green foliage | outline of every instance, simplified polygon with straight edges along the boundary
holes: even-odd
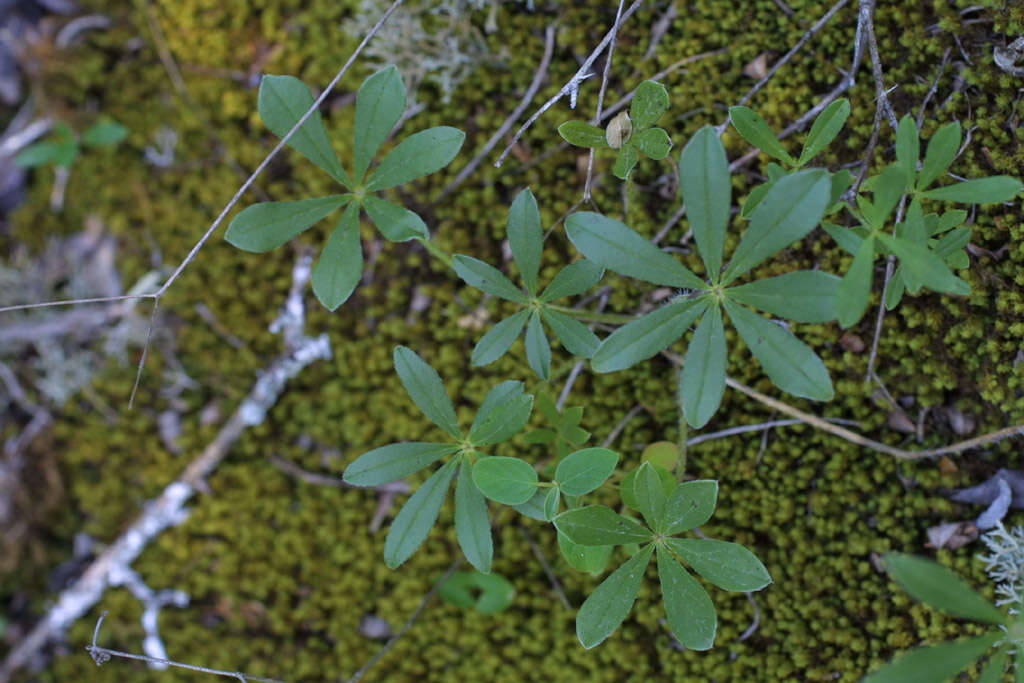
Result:
[[[515,596],[515,587],[509,580],[497,573],[484,574],[477,571],[463,572],[455,572],[441,585],[438,594],[447,603],[464,608],[471,608],[482,614],[489,615],[498,613],[510,606]]]
[[[665,159],[673,146],[666,130],[652,126],[669,108],[668,92],[663,85],[655,81],[644,81],[637,88],[634,94],[629,114],[622,112],[613,119],[605,130],[581,121],[569,121],[559,125],[558,132],[570,144],[581,147],[598,148],[610,148],[618,150],[612,174],[625,181],[638,161],[641,154],[654,160]]]
[[[717,487],[714,482],[677,483],[667,495],[660,476],[651,463],[643,463],[636,471],[631,483],[623,482],[624,487],[631,485],[633,504],[646,520],[646,526],[605,506],[587,506],[562,513],[553,519],[558,531],[574,543],[584,546],[602,546],[641,543],[646,544],[606,579],[587,599],[577,615],[577,635],[582,645],[589,649],[601,643],[616,630],[629,613],[642,583],[645,570],[655,550],[658,558],[658,568],[670,629],[685,646],[692,649],[709,649],[713,644],[717,619],[714,607],[706,592],[683,565],[684,561],[701,576],[722,589],[732,591],[758,591],[772,581],[764,566],[749,550],[738,544],[714,540],[672,538],[677,534],[693,528],[709,519],[715,505]]]
[[[240,212],[230,224],[224,239],[242,250],[257,252],[267,251],[287,242],[345,204],[349,206],[332,231],[314,267],[312,279],[314,294],[327,309],[334,311],[349,298],[362,277],[363,256],[358,228],[361,208],[388,241],[429,240],[428,228],[419,216],[405,208],[368,194],[394,187],[435,172],[448,165],[462,146],[465,134],[452,127],[440,126],[417,132],[402,140],[367,177],[370,163],[404,112],[406,99],[405,86],[396,68],[392,65],[365,79],[356,96],[356,124],[353,133],[354,149],[353,176],[349,175],[336,155],[318,111],[314,111],[288,139],[288,145],[314,163],[350,192],[319,199],[256,204]],[[259,113],[269,129],[281,138],[287,136],[314,102],[307,86],[292,76],[265,76],[260,84]]]
[[[50,164],[69,170],[81,152],[81,145],[97,148],[107,148],[115,146],[127,136],[129,129],[110,119],[103,119],[89,127],[79,137],[68,124],[61,122],[55,124],[52,132],[47,139],[27,146],[14,159],[15,165],[25,168],[42,166]]]

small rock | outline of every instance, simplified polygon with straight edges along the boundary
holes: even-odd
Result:
[[[929,528],[927,532],[929,541],[928,546],[936,549],[943,548],[954,550],[970,543],[977,539],[979,535],[978,527],[972,521],[961,521],[942,524]]]
[[[389,638],[392,634],[392,630],[387,621],[374,615],[365,615],[362,620],[359,627],[360,633],[365,636],[370,638],[383,640]]]
[[[887,425],[892,429],[905,433],[913,434],[916,433],[916,426],[906,413],[898,409],[889,414],[887,421]]]
[[[955,408],[946,408],[945,413],[951,428],[956,434],[962,436],[967,435],[975,431],[976,425],[975,419],[971,415],[966,415]]]
[[[766,76],[768,71],[768,64],[769,52],[763,52],[754,59],[746,64],[743,69],[743,74],[756,80],[760,80]]]

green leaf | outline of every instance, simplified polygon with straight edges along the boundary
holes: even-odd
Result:
[[[574,120],[563,123],[559,126],[558,131],[562,138],[574,146],[592,148],[604,148],[608,147],[604,130],[596,126],[580,121]]]
[[[274,134],[283,138],[315,102],[308,87],[300,80],[291,76],[264,75],[260,83],[258,99],[258,110],[263,121]],[[352,188],[353,184],[337,158],[326,132],[319,111],[314,111],[289,140],[288,145],[304,156],[346,187]]]
[[[614,471],[620,456],[615,452],[605,448],[594,447],[575,451],[563,459],[558,465],[554,475],[560,489],[568,495],[581,496],[598,488],[609,478]]]
[[[356,100],[356,114],[354,134],[354,176],[358,183],[362,181],[371,161],[403,114],[406,106],[406,89],[397,68],[392,65],[380,70],[366,79],[358,90]]]
[[[468,608],[472,607],[479,613],[488,615],[498,613],[511,605],[515,595],[515,586],[501,575],[494,573],[486,574],[474,571],[472,572],[455,572],[440,586],[438,593],[442,600],[459,607]],[[480,591],[480,595],[475,595],[473,591]]]
[[[695,332],[686,353],[684,366],[680,375],[680,396],[687,424],[698,429],[706,425],[717,410],[724,394],[727,353],[726,342],[720,306],[712,304],[705,313]]]
[[[366,191],[377,191],[387,189],[433,173],[448,165],[458,153],[465,139],[465,134],[460,130],[446,126],[438,126],[410,135],[389,153],[371,175],[366,186]]]
[[[540,378],[547,382],[550,374],[551,349],[542,325],[539,313],[534,310],[527,325],[525,337],[525,343],[529,365]]]
[[[396,346],[393,356],[395,368],[403,385],[410,396],[426,417],[455,439],[462,440],[462,435],[453,406],[438,373],[412,350],[403,346]]]
[[[560,270],[539,297],[540,301],[546,303],[565,297],[574,296],[589,290],[597,284],[603,276],[604,269],[591,261],[585,259],[573,263]]]
[[[842,98],[832,102],[817,116],[806,139],[800,156],[797,162],[797,166],[803,166],[816,156],[832,142],[841,130],[850,113],[849,100]]]
[[[517,195],[510,208],[507,223],[507,231],[511,252],[529,293],[532,297],[537,294],[537,281],[543,250],[543,232],[540,215],[536,200],[528,187]]]
[[[903,278],[904,270],[902,265],[897,267],[893,275],[885,289],[885,305],[887,310],[893,310],[900,302],[905,291],[905,283]]]
[[[734,106],[729,109],[732,124],[745,140],[767,154],[790,166],[796,165],[796,160],[786,151],[764,119],[750,108],[743,106]]]
[[[815,400],[826,401],[834,397],[834,390],[826,368],[821,360],[809,347],[778,325],[726,299],[724,306],[740,336],[776,386],[790,394]]]
[[[521,383],[517,382],[511,383],[519,386],[514,393],[506,393],[506,388],[509,382],[504,382],[490,392],[481,406],[470,432],[470,440],[474,446],[486,446],[502,442],[511,438],[521,430],[528,420],[532,410],[533,395],[522,394]],[[493,396],[495,401],[490,405],[487,400]]]
[[[571,353],[582,358],[591,358],[601,343],[599,339],[587,326],[565,314],[542,307],[540,314],[544,322],[549,326],[565,348]]]
[[[663,548],[658,548],[657,554],[658,572],[670,630],[686,648],[701,651],[710,649],[713,645],[717,624],[717,615],[713,604],[707,593],[697,580],[689,574],[683,566]]]
[[[858,201],[869,224],[876,229],[884,229],[890,215],[907,189],[906,178],[902,167],[897,164],[889,166],[881,175],[877,177],[871,187],[875,202],[871,203],[864,201],[862,197],[858,196]]]
[[[838,210],[844,206],[840,201],[841,197],[852,184],[854,180],[853,176],[848,169],[841,169],[831,175],[831,189],[829,207],[826,211],[826,215]]]
[[[892,662],[864,678],[861,683],[936,683],[949,680],[992,647],[1004,635],[1000,631],[964,640],[916,648],[898,657]]]
[[[408,500],[393,521],[386,540],[384,554],[386,565],[391,569],[397,568],[411,556],[425,540],[434,524],[444,501],[458,460],[452,459],[431,476]]]
[[[359,231],[360,226],[358,205],[353,203],[348,206],[331,234],[314,266],[311,277],[313,291],[322,305],[332,312],[348,299],[362,278],[363,254]]]
[[[836,307],[839,324],[844,328],[849,328],[860,320],[867,308],[870,299],[874,258],[875,254],[873,237],[869,236],[861,244],[849,269],[840,283],[836,300]]]
[[[725,290],[727,297],[776,316],[797,322],[818,323],[830,321],[836,318],[836,299],[841,279],[830,273],[803,270],[763,279]]]
[[[645,570],[650,561],[655,546],[650,544],[635,554],[600,584],[584,603],[577,614],[576,625],[577,636],[584,648],[591,649],[605,640],[619,627],[631,610],[644,578]]]
[[[471,362],[474,367],[487,365],[504,355],[519,336],[530,314],[530,310],[524,309],[497,324],[482,337],[473,350],[471,357]]]
[[[942,127],[933,135],[928,144],[924,161],[917,179],[916,190],[921,191],[925,189],[940,176],[944,174],[955,158],[960,145],[961,135],[961,130],[959,122],[952,122]]]
[[[653,127],[635,134],[630,138],[630,142],[637,150],[653,160],[662,160],[668,155],[672,147],[672,143],[666,131],[658,127]]]
[[[649,462],[653,465],[669,471],[674,470],[678,463],[681,453],[678,445],[669,441],[659,441],[647,445],[641,453],[641,462]]]
[[[1007,616],[974,590],[959,576],[951,570],[925,558],[899,553],[887,553],[883,559],[885,567],[891,578],[915,599],[935,609],[951,615],[991,624],[1007,624]]]
[[[985,178],[970,180],[924,192],[922,196],[934,200],[978,204],[986,204],[1006,202],[1011,200],[1022,191],[1022,185],[1020,181],[1010,176],[1002,175]]]
[[[636,497],[634,490],[634,484],[639,468],[635,468],[629,472],[620,484],[619,491],[622,502],[631,509],[639,511],[639,502]],[[650,460],[646,460],[655,470],[659,476],[666,496],[675,488],[677,481],[673,473],[656,464]]]
[[[633,124],[634,130],[643,131],[653,125],[669,108],[669,98],[667,90],[660,82],[648,80],[643,82],[636,88],[630,108],[630,118]]]
[[[370,218],[385,238],[392,242],[402,242],[417,238],[424,240],[429,239],[429,233],[426,225],[420,216],[405,208],[372,196],[366,196],[363,200],[363,206]]]
[[[957,251],[966,247],[970,240],[972,233],[970,228],[963,227],[952,230],[942,237],[934,246],[934,253],[944,259],[950,259]]]
[[[458,471],[455,495],[455,525],[457,540],[466,558],[477,570],[486,574],[490,572],[493,555],[493,544],[487,504],[482,494],[473,482],[468,459],[464,457]]]
[[[743,205],[740,214],[743,219],[749,220],[749,216],[771,188],[776,181],[769,180],[753,188],[748,195],[746,200]]]
[[[659,533],[663,532],[664,511],[666,496],[660,477],[654,466],[648,462],[643,462],[637,470],[632,483],[633,495],[638,509],[644,517],[649,527]]]
[[[938,221],[935,228],[930,234],[933,236],[940,234],[961,225],[968,218],[968,211],[956,209],[944,212]]]
[[[551,521],[558,514],[561,496],[561,490],[556,487],[551,487],[545,497],[543,508],[544,517],[546,521]]]
[[[606,506],[592,505],[566,511],[557,516],[553,521],[558,530],[564,533],[575,543],[588,546],[609,545],[618,545],[648,541],[652,535],[650,531],[635,520],[622,516]]]
[[[922,284],[935,291],[961,295],[969,294],[971,289],[969,284],[953,274],[941,258],[924,246],[910,241],[893,237],[884,233],[878,235],[879,241],[895,253],[909,273]]]
[[[729,221],[731,204],[731,184],[728,163],[724,148],[714,127],[704,125],[691,139],[683,150],[679,164],[680,186],[687,215],[694,237],[712,283],[717,283],[721,269],[725,236]]]
[[[489,498],[505,505],[519,505],[531,499],[537,488],[538,477],[534,468],[521,459],[503,456],[490,456],[479,459],[473,467],[473,481],[482,493]]]
[[[399,480],[432,464],[441,458],[458,450],[458,445],[418,442],[392,444],[374,449],[360,456],[346,468],[343,477],[344,481],[354,486],[377,486]]]
[[[706,285],[682,264],[621,222],[594,212],[577,212],[570,215],[565,222],[567,234],[575,247],[591,261],[601,267],[654,284],[702,290]]]
[[[896,150],[897,164],[903,179],[904,189],[913,187],[919,156],[919,136],[917,126],[912,116],[908,114],[901,119],[897,128],[896,143]]]
[[[734,280],[777,252],[805,236],[820,222],[829,201],[831,184],[829,174],[820,170],[798,171],[777,181],[752,213],[750,226],[743,235],[730,263],[721,279],[722,285],[727,285]]]
[[[998,649],[996,654],[990,657],[978,680],[978,683],[1002,683],[1007,668],[1009,657],[1008,651],[1004,649]]]
[[[521,514],[538,521],[547,522],[551,520],[546,516],[545,506],[547,490],[543,488],[538,488],[528,501],[519,505],[511,506]]]
[[[653,311],[619,328],[603,341],[592,358],[591,365],[595,372],[607,373],[628,368],[659,353],[679,339],[708,306],[707,299],[689,299],[669,304]]]
[[[527,303],[527,298],[501,271],[486,263],[472,257],[456,254],[453,259],[453,266],[460,278],[471,286],[498,297],[518,303],[523,304]]]
[[[96,147],[107,147],[112,146],[122,141],[128,135],[128,129],[124,126],[112,120],[98,122],[91,126],[82,133],[82,141],[84,144]]]
[[[45,141],[32,144],[24,148],[15,158],[14,162],[17,167],[24,168],[30,168],[45,165],[55,161],[57,154],[57,146],[52,142]]]
[[[717,501],[718,484],[716,480],[695,480],[677,484],[668,496],[665,507],[665,535],[672,535],[695,528],[707,522],[713,514]]]
[[[710,539],[679,539],[673,538],[666,541],[669,547],[686,561],[699,574],[718,587],[728,591],[757,591],[773,581],[767,570],[758,558],[749,550],[740,544]]]
[[[623,144],[619,150],[613,168],[613,175],[622,180],[626,180],[639,159],[639,154],[637,149],[630,140]]]
[[[610,558],[614,546],[585,546],[573,543],[564,533],[557,532],[557,538],[560,550],[567,563],[574,569],[596,576],[604,571]]]
[[[852,255],[857,253],[864,238],[858,234],[855,229],[842,227],[828,222],[823,222],[822,227],[837,243],[843,249]]]
[[[269,251],[286,243],[317,222],[341,207],[349,203],[352,195],[344,194],[296,201],[259,203],[248,207],[239,213],[232,221],[225,235],[225,240],[237,248],[247,251],[260,253]]]

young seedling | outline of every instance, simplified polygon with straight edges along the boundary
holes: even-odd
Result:
[[[16,156],[14,162],[18,167],[35,167],[51,164],[59,168],[70,169],[81,152],[81,146],[100,148],[112,147],[127,137],[128,129],[115,121],[107,119],[100,121],[86,129],[79,138],[68,124],[61,122],[56,124],[51,135],[45,140],[29,145]]]
[[[441,170],[451,162],[463,144],[465,133],[449,126],[438,126],[412,134],[396,146],[367,178],[370,163],[404,112],[407,97],[404,84],[395,66],[389,66],[366,79],[357,93],[355,127],[353,133],[353,173],[350,177],[334,152],[318,111],[313,113],[290,138],[288,144],[327,173],[349,192],[304,200],[260,203],[244,209],[231,223],[224,238],[239,249],[263,253],[279,247],[339,209],[346,209],[331,233],[314,268],[312,279],[314,293],[325,307],[333,311],[347,300],[362,277],[363,254],[359,231],[361,209],[388,241],[429,240],[429,233],[423,220],[412,211],[372,195]],[[292,76],[267,76],[261,81],[258,106],[261,117],[271,131],[283,138],[314,102],[307,86]]]
[[[642,154],[654,160],[664,159],[671,149],[672,143],[666,131],[653,125],[669,108],[668,92],[663,85],[655,81],[644,81],[637,88],[632,101],[629,114],[622,112],[614,117],[605,130],[583,121],[568,121],[559,126],[558,132],[566,141],[575,146],[599,149],[608,148],[618,150],[612,174],[625,181]]]

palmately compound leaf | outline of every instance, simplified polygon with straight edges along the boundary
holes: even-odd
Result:
[[[266,252],[283,245],[314,224],[348,203],[351,199],[351,194],[343,194],[296,201],[259,203],[248,207],[239,213],[232,221],[225,235],[225,240],[237,248],[247,251],[259,253]]]
[[[662,160],[668,155],[672,147],[672,143],[666,131],[658,127],[653,127],[635,134],[631,137],[630,142],[639,152],[654,160]]]
[[[873,235],[862,241],[862,242],[848,271],[840,283],[836,303],[839,324],[844,328],[848,328],[860,320],[867,308],[870,297],[875,251]]]
[[[362,245],[359,233],[359,210],[357,204],[351,203],[346,209],[327,241],[313,268],[311,282],[314,293],[323,306],[332,312],[348,299],[361,280],[363,261]]]
[[[706,299],[690,299],[671,303],[619,328],[603,341],[590,362],[595,372],[606,373],[628,368],[655,355],[677,341],[709,305]]]
[[[533,297],[537,292],[537,281],[543,250],[543,232],[540,215],[536,200],[528,187],[517,195],[510,208],[507,223],[507,231],[511,252],[529,293]]]
[[[471,364],[476,367],[483,366],[493,362],[505,354],[519,336],[531,313],[528,309],[524,309],[494,325],[478,342],[471,355]]]
[[[620,484],[620,489],[619,493],[623,503],[628,507],[634,510],[640,511],[640,506],[635,494],[634,484],[639,468],[635,468],[629,472]],[[674,474],[649,460],[643,462],[645,462],[652,466],[659,476],[666,496],[668,496],[675,487],[677,482]]]
[[[408,442],[388,445],[372,450],[360,456],[346,468],[343,477],[344,481],[355,486],[377,486],[398,480],[432,464],[441,458],[458,450],[458,445],[420,442]]]
[[[639,151],[630,140],[621,146],[618,152],[613,168],[613,175],[622,180],[626,180],[633,169],[639,160]]]
[[[489,498],[505,505],[518,505],[527,502],[536,492],[538,480],[536,471],[526,462],[517,458],[502,456],[490,456],[479,459],[473,467],[473,481],[482,493]]]
[[[574,543],[563,533],[557,531],[557,538],[560,550],[567,563],[576,570],[589,573],[596,576],[604,571],[610,558],[614,546],[584,546]]]
[[[493,555],[493,543],[487,505],[484,497],[472,480],[470,466],[465,458],[460,466],[456,484],[455,499],[455,525],[457,540],[466,558],[477,570],[486,574],[490,572]]]
[[[453,256],[453,266],[460,278],[471,286],[498,297],[518,303],[525,304],[527,300],[524,294],[498,269],[478,259],[459,254]]]
[[[547,381],[550,373],[551,353],[550,346],[542,325],[539,312],[534,311],[531,316],[526,328],[525,341],[528,362],[531,368],[542,380]]]
[[[831,400],[834,395],[832,383],[824,364],[812,349],[778,325],[745,308],[726,299],[724,305],[734,327],[774,384],[784,391],[793,395],[820,401]]]
[[[566,349],[571,353],[582,358],[591,358],[600,344],[600,339],[587,327],[577,320],[565,314],[542,307],[540,312],[541,318],[552,330],[555,335]]]
[[[643,81],[636,89],[630,107],[630,118],[635,131],[643,131],[653,125],[669,108],[669,98],[667,90],[662,84],[652,80]]]
[[[404,387],[418,407],[429,419],[455,439],[461,439],[462,435],[453,406],[438,373],[412,350],[403,346],[397,346],[393,354],[395,368]]]
[[[686,421],[694,428],[702,428],[717,411],[724,393],[727,356],[726,342],[720,306],[712,304],[708,308],[697,328],[686,353],[685,362],[680,378],[680,395]]]
[[[528,420],[532,411],[533,395],[522,393],[520,382],[503,382],[488,394],[471,428],[470,441],[476,446],[486,446],[502,442],[511,438],[521,430]],[[507,391],[509,384],[519,385],[514,391]],[[488,405],[488,400],[495,396],[494,404]]]
[[[899,553],[890,553],[884,556],[884,565],[891,578],[915,599],[937,610],[956,616],[992,624],[1007,624],[1007,616],[974,590],[959,576],[951,570],[925,558]]]
[[[754,591],[759,590],[772,582],[771,576],[758,558],[749,550],[740,544],[710,539],[683,539],[673,538],[666,541],[671,550],[682,557],[695,571],[718,587],[728,591]]]
[[[393,242],[402,242],[414,239],[429,240],[429,232],[422,218],[415,213],[405,208],[372,196],[366,196],[363,200],[363,205],[372,221],[384,237]]]
[[[899,656],[892,662],[862,679],[862,683],[906,683],[910,681],[946,681],[951,679],[995,645],[1005,634],[998,631],[964,640],[917,648]]]
[[[458,463],[458,459],[452,459],[431,476],[408,500],[393,521],[386,540],[384,554],[386,565],[393,570],[401,565],[414,553],[427,537],[436,520]]]
[[[1020,181],[1010,176],[1003,175],[971,180],[923,192],[922,196],[930,199],[942,201],[952,201],[971,204],[989,204],[1010,201],[1022,191],[1022,185]]]
[[[604,268],[654,284],[695,289],[703,289],[706,285],[682,264],[621,222],[594,212],[577,212],[570,215],[565,222],[567,234],[574,245],[592,262]]]
[[[745,140],[767,154],[792,167],[796,162],[780,143],[775,134],[761,116],[748,107],[742,106],[734,106],[729,109],[732,124]]]
[[[291,76],[264,75],[260,83],[258,101],[258,108],[261,118],[270,130],[279,137],[283,138],[315,102],[308,87],[300,80]],[[352,188],[353,184],[337,158],[326,132],[319,111],[314,111],[291,137],[288,144],[346,187]]]
[[[559,531],[566,534],[574,543],[590,546],[607,545],[619,545],[644,542],[652,538],[652,533],[641,524],[634,520],[623,516],[606,506],[592,505],[566,511],[555,517],[554,522]]]
[[[523,383],[519,381],[508,380],[500,383],[492,388],[481,403],[477,411],[469,433],[469,440],[475,444],[482,433],[494,429],[491,425],[508,420],[507,412],[514,400],[523,395],[524,389]]]
[[[690,649],[701,651],[710,649],[713,645],[717,626],[717,615],[712,601],[698,581],[668,552],[663,547],[657,550],[657,561],[659,577],[670,630],[683,645]]]
[[[994,655],[990,656],[987,663],[978,679],[978,683],[1002,683],[1009,660],[1009,649],[1000,648]]]
[[[751,214],[750,224],[722,277],[722,284],[727,285],[771,256],[807,235],[821,220],[828,205],[831,191],[831,180],[829,174],[821,170],[805,170],[783,177],[775,183]]]
[[[564,123],[559,126],[558,131],[561,137],[574,146],[592,148],[603,148],[608,147],[604,130],[596,126],[580,121],[573,120]]]
[[[356,118],[353,138],[354,144],[354,175],[358,183],[362,181],[372,159],[404,113],[406,102],[406,89],[397,68],[392,65],[380,70],[366,79],[358,90],[356,100]]]
[[[924,245],[895,237],[884,233],[878,233],[877,239],[899,257],[901,263],[915,280],[935,291],[959,295],[968,295],[971,289],[969,284],[952,273],[943,260]]]
[[[665,535],[673,535],[698,527],[710,519],[714,511],[717,500],[718,484],[716,480],[697,480],[678,483],[668,496],[665,506]]]
[[[542,302],[546,303],[562,298],[580,294],[594,287],[603,277],[604,269],[589,260],[584,259],[570,264],[558,272],[538,298]]]
[[[725,290],[726,295],[735,300],[778,317],[796,322],[813,323],[827,322],[835,319],[840,278],[830,273],[803,270],[758,280]]]
[[[439,126],[412,134],[405,139],[387,155],[370,177],[366,187],[367,192],[387,189],[433,173],[448,165],[458,153],[465,139],[465,134],[460,130],[446,126]]]
[[[555,480],[563,492],[572,496],[580,496],[590,492],[601,486],[614,471],[620,456],[615,452],[605,448],[594,447],[575,451],[560,461],[555,472]]]
[[[806,164],[830,144],[839,133],[850,113],[850,105],[848,99],[842,98],[836,100],[830,104],[816,117],[802,149],[797,165],[802,166]]]
[[[933,135],[928,144],[924,161],[917,179],[916,189],[919,191],[924,190],[941,175],[945,173],[949,166],[955,158],[960,145],[961,135],[960,123],[955,121],[942,127]]]
[[[713,126],[704,126],[693,136],[684,149],[679,162],[680,186],[687,215],[694,237],[712,283],[717,283],[722,265],[724,239],[729,222],[731,203],[731,184],[727,158],[721,141]]]
[[[582,605],[577,615],[576,625],[577,635],[584,648],[591,649],[605,640],[619,627],[631,610],[643,580],[646,568],[650,561],[654,548],[653,544],[649,544],[628,560],[600,584]]]

